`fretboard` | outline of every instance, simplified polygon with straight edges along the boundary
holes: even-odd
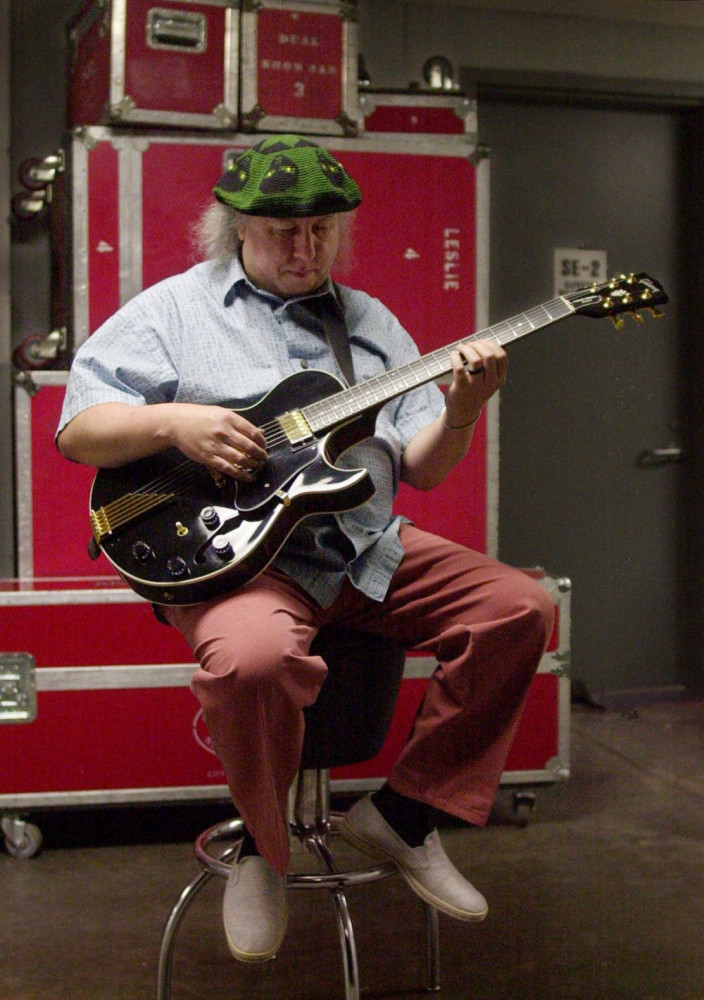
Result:
[[[558,297],[552,300],[434,351],[414,361],[393,370],[371,378],[303,408],[303,413],[313,432],[323,431],[359,415],[417,387],[445,376],[452,371],[451,354],[461,343],[491,339],[502,345],[515,341],[574,313],[576,309],[564,298]]]

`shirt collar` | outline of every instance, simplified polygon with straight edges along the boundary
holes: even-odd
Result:
[[[228,272],[227,278],[229,286],[224,297],[225,308],[231,306],[237,297],[243,297],[249,292],[269,301],[275,307],[279,307],[284,309],[294,303],[304,302],[308,300],[329,298],[339,310],[341,306],[335,286],[329,276],[326,281],[315,293],[297,297],[284,299],[256,287],[245,274],[240,258],[236,256],[233,260]]]

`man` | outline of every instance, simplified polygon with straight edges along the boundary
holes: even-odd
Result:
[[[519,571],[422,531],[390,512],[399,479],[421,490],[431,490],[466,454],[483,405],[506,379],[506,354],[492,339],[466,343],[452,353],[452,381],[445,396],[433,382],[388,402],[378,415],[374,436],[345,452],[339,464],[369,469],[377,492],[363,507],[337,515],[316,515],[299,524],[268,568],[240,588],[197,605],[163,607],[160,614],[185,635],[199,664],[192,682],[247,835],[225,892],[224,921],[229,948],[240,961],[261,961],[275,956],[286,930],[285,874],[289,858],[285,800],[301,755],[304,707],[314,702],[327,670],[322,660],[308,652],[318,628],[335,621],[394,639],[437,658],[438,664],[408,743],[382,790],[355,803],[345,820],[344,836],[367,853],[392,859],[417,894],[460,920],[482,920],[487,902],[447,859],[435,828],[433,810],[444,810],[476,825],[486,822],[528,688],[552,628],[553,606],[544,589]],[[329,274],[362,195],[353,179],[329,153],[299,135],[268,138],[241,155],[215,186],[215,201],[200,228],[212,258],[139,294],[80,347],[73,366],[57,441],[66,458],[111,468],[175,446],[188,457],[242,484],[254,481],[267,460],[265,435],[240,412],[300,367],[324,369],[341,377],[348,350],[357,383],[417,359],[418,352],[407,333],[381,303],[358,291],[333,284]]]

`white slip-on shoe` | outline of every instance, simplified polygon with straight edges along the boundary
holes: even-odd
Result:
[[[226,886],[223,901],[223,919],[226,938],[230,951],[235,958],[244,962],[263,962],[275,958],[285,934],[287,923],[287,903],[285,877],[275,873],[261,856],[247,856],[233,865]]]
[[[340,827],[340,834],[356,848],[378,859],[391,860],[414,891],[425,901],[447,915],[463,921],[482,921],[488,913],[487,901],[477,889],[455,868],[443,849],[437,830],[428,834],[422,846],[413,848],[406,844],[383,817],[369,795],[358,801],[349,811]]]

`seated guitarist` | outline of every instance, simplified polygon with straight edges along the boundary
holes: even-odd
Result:
[[[317,514],[300,522],[267,567],[242,585],[196,604],[160,607],[161,615],[184,634],[198,663],[192,682],[247,837],[224,894],[224,921],[229,948],[240,961],[261,961],[275,956],[286,930],[285,875],[289,859],[286,807],[288,789],[297,772],[303,737],[303,708],[314,701],[326,674],[325,663],[308,651],[319,627],[335,622],[390,637],[437,660],[417,722],[384,787],[354,804],[344,823],[344,835],[362,850],[393,860],[416,893],[458,920],[479,921],[488,913],[485,898],[448,860],[436,831],[436,809],[480,826],[487,820],[526,695],[553,626],[553,603],[542,586],[517,570],[424,531],[391,513],[398,481],[426,491],[436,486],[467,454],[482,407],[506,380],[506,355],[492,339],[463,344],[451,352],[452,380],[445,396],[433,381],[392,399],[380,410],[372,437],[352,445],[338,464],[369,470],[376,492],[364,505],[340,514]],[[307,138],[283,135],[265,139],[239,156],[219,181],[198,232],[209,259],[136,295],[82,345],[73,363],[57,444],[68,459],[110,469],[176,447],[187,457],[241,484],[252,484],[267,460],[265,435],[242,412],[284,379],[306,367],[342,376],[349,352],[356,383],[414,361],[419,353],[407,332],[378,300],[330,280],[330,272],[362,194],[341,163]]]

